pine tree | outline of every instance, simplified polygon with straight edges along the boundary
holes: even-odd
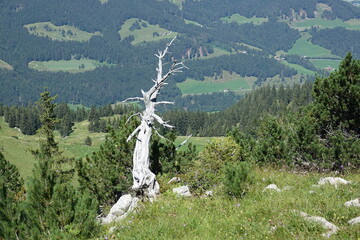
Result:
[[[41,132],[46,139],[40,141],[40,149],[32,152],[38,160],[34,168],[28,190],[28,197],[26,201],[27,229],[27,234],[35,239],[51,239],[56,237],[62,239],[79,238],[88,236],[97,229],[94,221],[97,208],[97,204],[96,200],[92,200],[88,194],[76,191],[71,183],[74,170],[71,164],[72,159],[63,157],[53,134],[57,121],[54,114],[55,105],[52,101],[56,98],[51,96],[49,91],[45,91],[41,95],[39,103],[42,113],[40,117],[42,124]],[[79,219],[75,216],[81,216],[88,225],[82,226]],[[88,213],[85,218],[79,211],[84,211],[84,207]],[[82,231],[83,226],[92,230],[88,232]]]

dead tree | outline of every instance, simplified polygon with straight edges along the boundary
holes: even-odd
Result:
[[[163,74],[164,57],[168,54],[169,47],[171,46],[175,39],[174,37],[163,51],[159,51],[155,55],[158,59],[158,65],[156,69],[157,73],[157,78],[153,80],[154,84],[146,93],[141,89],[142,97],[130,98],[126,100],[140,100],[144,102],[145,106],[145,110],[141,113],[134,114],[129,119],[134,116],[139,116],[141,120],[140,124],[132,133],[126,141],[130,141],[136,134],[136,142],[133,157],[133,168],[132,172],[133,178],[133,182],[132,189],[140,196],[146,197],[153,200],[159,192],[159,186],[155,174],[150,171],[150,159],[149,154],[150,144],[150,140],[153,130],[161,136],[154,127],[155,120],[161,125],[168,128],[174,128],[155,113],[157,104],[174,104],[173,102],[163,101],[157,102],[157,98],[163,87],[167,84],[166,81],[171,75],[178,72],[182,72],[182,70],[186,66],[181,62],[173,61],[171,66],[167,72]]]

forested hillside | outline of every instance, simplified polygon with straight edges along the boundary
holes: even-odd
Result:
[[[220,95],[212,95],[218,98],[218,105],[210,109],[202,104],[195,109],[218,110],[226,108],[255,86],[267,83],[278,85],[284,82],[291,84],[322,69],[311,62],[305,64],[278,59],[280,55],[303,47],[297,41],[305,30],[293,26],[292,24],[311,19],[337,19],[345,24],[359,24],[355,21],[360,17],[359,8],[340,0],[323,0],[291,1],[279,0],[271,2],[271,6],[260,1],[235,0],[221,1],[160,1],[153,0],[117,1],[111,0],[103,2],[98,0],[80,1],[4,0],[0,4],[0,102],[9,105],[19,104],[24,105],[34,102],[44,86],[48,86],[51,91],[59,95],[57,101],[83,104],[89,106],[113,103],[139,94],[139,89],[148,87],[155,67],[155,59],[153,53],[162,48],[171,37],[179,35],[172,48],[172,55],[177,59],[184,59],[189,70],[172,78],[162,97],[169,99],[185,99],[189,97],[175,84],[189,79],[206,82],[220,83],[248,81],[245,89],[230,84],[229,90],[235,91],[237,97],[225,96],[233,101],[222,104]],[[310,31],[311,39],[306,42],[315,46],[319,45],[332,52],[334,59],[340,59],[350,50],[358,57],[357,43],[353,39],[357,39],[358,30],[349,31],[342,27],[341,29],[322,29]],[[239,79],[218,78],[224,70],[237,75]],[[337,42],[332,40],[343,34],[349,37],[341,38],[341,48],[335,48]],[[194,108],[186,100],[178,104],[177,108]],[[207,93],[227,91],[228,87],[221,89],[209,89]],[[243,79],[247,77],[260,78],[256,82]],[[203,92],[199,92],[198,99],[207,98]],[[322,59],[323,53],[317,52],[317,61]],[[304,57],[299,51],[298,56]],[[211,80],[204,80],[207,76]]]

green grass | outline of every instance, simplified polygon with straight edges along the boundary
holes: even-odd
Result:
[[[28,63],[28,67],[35,70],[42,71],[48,71],[55,72],[64,71],[72,73],[78,73],[87,71],[91,71],[101,66],[111,66],[114,64],[102,63],[101,63],[95,60],[85,58],[77,60],[76,59],[66,60],[62,60],[56,61],[52,60],[48,61],[32,61]]]
[[[342,60],[337,60],[321,59],[310,59],[310,60],[316,68],[323,69],[329,67],[334,68],[332,69],[336,69],[338,68],[341,61]]]
[[[214,137],[192,137],[187,141],[187,145],[189,143],[191,143],[196,146],[196,150],[200,152],[201,151],[202,151],[207,144],[211,142]],[[187,139],[187,136],[178,136],[175,141],[175,146],[177,146],[181,144],[181,143]],[[180,150],[182,150],[186,149],[186,145],[185,145],[181,147]]]
[[[229,198],[220,192],[209,198],[199,197],[182,198],[174,196],[170,189],[178,185],[169,186],[166,182],[170,179],[159,179],[161,188],[165,191],[154,203],[141,203],[137,213],[133,213],[124,220],[116,224],[116,231],[110,234],[107,229],[103,235],[109,239],[182,239],[186,240],[199,239],[276,239],[280,240],[287,239],[324,239],[322,234],[326,232],[322,227],[315,223],[306,221],[295,211],[303,211],[310,215],[322,216],[340,228],[339,233],[329,239],[359,239],[360,235],[359,226],[350,226],[347,221],[358,216],[360,212],[359,208],[346,208],[343,204],[348,201],[359,197],[360,174],[350,174],[343,177],[347,180],[352,180],[354,184],[341,186],[337,189],[331,186],[317,188],[311,187],[324,175],[312,173],[304,174],[276,170],[268,168],[261,169],[255,168],[255,182],[243,199]],[[282,189],[286,186],[291,186],[290,190],[279,192],[261,192],[265,187],[273,183]]]
[[[35,160],[31,153],[30,154],[29,149],[38,149],[40,136],[39,134],[31,136],[24,135],[16,129],[9,128],[2,118],[0,118],[0,150],[4,155],[7,160],[16,165],[19,169],[21,176],[26,179],[31,173]],[[69,136],[65,138],[60,137],[57,131],[55,133],[57,143],[58,142],[61,149],[66,156],[80,158],[84,157],[99,149],[100,144],[104,142],[105,138],[105,133],[88,133],[87,127],[89,123],[88,121],[77,123],[75,123],[74,132]],[[92,140],[92,146],[83,145],[87,136],[90,136]]]
[[[313,27],[313,26],[317,26],[321,28],[328,28],[343,27],[352,30],[360,30],[360,24],[359,20],[355,19],[354,20],[344,21],[340,19],[331,20],[327,20],[319,18],[312,18],[314,19],[309,19],[303,20],[299,22],[294,22],[289,26],[296,28],[300,30],[302,30]]]
[[[13,67],[9,64],[6,62],[0,59],[0,69],[14,70],[13,69]]]
[[[286,61],[284,61],[280,62],[296,70],[299,74],[310,75],[314,75],[317,74],[313,71],[303,67],[303,66],[297,64],[293,64]]]
[[[232,73],[231,75],[228,71],[223,71],[223,76],[218,78],[218,79],[206,77],[204,81],[200,81],[193,79],[188,79],[181,83],[177,83],[177,85],[183,94],[199,94],[204,93],[219,92],[227,90],[231,90],[239,92],[242,92],[250,90],[252,85],[251,82],[254,80],[251,78],[241,78],[238,74]]]
[[[221,20],[228,23],[235,22],[239,24],[252,23],[256,25],[259,25],[263,23],[268,21],[268,19],[266,18],[258,18],[256,17],[248,18],[237,13],[235,14],[234,14],[229,17],[225,17],[221,18]]]
[[[182,3],[186,1],[184,0],[170,0],[170,2],[176,5],[181,9],[182,9]]]
[[[59,26],[54,25],[50,22],[37,22],[39,23],[28,24],[23,26],[28,30],[28,32],[31,34],[41,37],[48,37],[52,39],[52,40],[63,41],[89,41],[91,37],[96,36],[101,36],[101,32],[88,33],[90,32],[83,31],[75,27],[67,25]]]
[[[185,23],[188,24],[194,24],[192,25],[203,26],[199,23],[191,20],[186,19],[184,19]]]
[[[292,54],[301,56],[312,57],[320,58],[333,57],[339,57],[332,54],[331,55],[331,51],[322,47],[321,46],[312,44],[310,40],[309,41],[310,36],[311,35],[307,33],[302,36],[302,37],[298,39],[294,45],[287,53],[288,54]]]
[[[170,39],[176,36],[177,34],[176,32],[172,32],[163,28],[162,28],[157,25],[152,25],[150,24],[146,21],[136,18],[130,18],[122,25],[120,31],[119,29],[119,33],[122,39],[123,39],[131,35],[135,36],[134,37],[134,41],[132,41],[132,44],[138,44],[143,42],[156,41],[166,39]],[[142,29],[136,29],[130,32],[130,28],[134,22],[139,21],[141,28]],[[159,36],[154,36],[153,33],[156,32],[161,35]],[[146,27],[141,25],[146,23]]]

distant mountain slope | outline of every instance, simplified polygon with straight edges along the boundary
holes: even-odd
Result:
[[[172,78],[168,87],[161,97],[173,99],[182,95],[175,83],[183,81],[191,77],[198,81],[218,74],[223,70],[236,73],[243,77],[262,77],[261,82],[271,81],[275,78],[286,82],[289,78],[298,79],[297,71],[298,67],[290,68],[281,62],[279,55],[290,51],[301,35],[301,29],[291,28],[288,23],[318,16],[319,3],[327,12],[326,16],[346,20],[360,17],[360,10],[352,5],[340,0],[275,0],[271,1],[253,0],[230,0],[176,1],[177,5],[165,0],[111,0],[107,1],[91,0],[65,0],[61,1],[49,0],[1,0],[0,5],[0,58],[13,67],[11,71],[0,68],[0,99],[3,104],[24,104],[35,101],[44,86],[48,86],[52,92],[59,95],[59,101],[96,105],[111,103],[129,97],[139,95],[140,89],[150,85],[155,71],[156,59],[153,54],[167,43],[165,34],[178,34],[178,38],[172,47],[171,52],[176,59],[183,59],[191,69]],[[71,72],[59,65],[54,73],[41,68],[29,69],[29,63],[35,61],[40,64],[45,62],[60,63],[71,60],[77,63],[79,59],[89,59],[98,63],[97,68],[92,71],[84,72],[80,63],[78,71],[72,68]],[[335,51],[332,46],[309,39],[308,44],[318,44],[341,56],[345,52],[355,48],[349,43],[345,44],[341,51]],[[246,21],[242,22],[224,21],[231,18],[235,13],[239,19],[261,17],[261,22]],[[316,37],[326,38],[316,32]]]

